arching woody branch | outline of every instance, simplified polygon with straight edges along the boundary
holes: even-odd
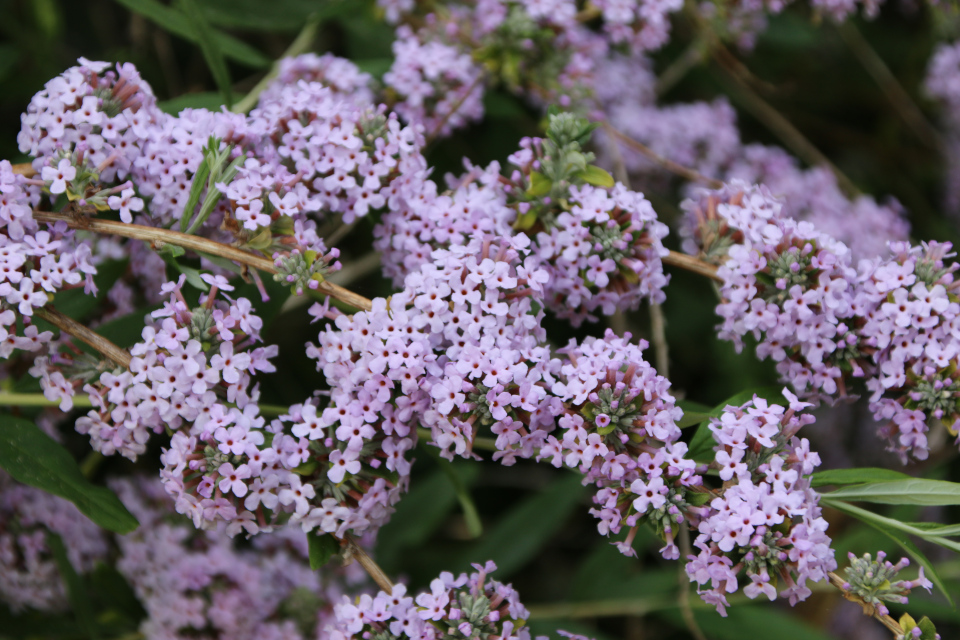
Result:
[[[55,223],[62,222],[71,228],[121,236],[146,241],[157,247],[167,244],[178,246],[182,248],[218,256],[273,275],[277,270],[272,260],[235,247],[196,236],[166,229],[106,220],[93,219],[42,211],[34,211],[34,218],[39,222]],[[370,300],[333,283],[324,281],[319,284],[317,291],[360,310],[370,310],[372,304]]]

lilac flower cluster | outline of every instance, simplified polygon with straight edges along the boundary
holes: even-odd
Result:
[[[278,63],[277,74],[260,95],[259,101],[263,103],[276,101],[285,87],[298,85],[301,80],[307,83],[319,83],[327,87],[343,99],[354,102],[358,106],[374,104],[374,96],[371,87],[372,78],[369,74],[362,72],[352,61],[329,54],[318,55],[313,53],[307,53],[298,56],[282,58]]]
[[[781,377],[806,396],[845,396],[844,375],[863,376],[854,305],[856,272],[850,265],[849,251],[843,244],[816,230],[809,222],[798,222],[782,215],[780,202],[763,187],[751,187],[736,181],[717,192],[707,192],[683,203],[687,222],[685,247],[719,263],[718,275],[722,280],[717,311],[723,320],[719,328],[720,338],[731,340],[741,350],[743,337],[750,332],[758,341],[757,356],[774,359]]]
[[[318,215],[322,212],[339,213],[346,224],[384,206],[393,207],[408,190],[417,186],[425,174],[426,164],[421,154],[422,136],[416,127],[402,127],[394,115],[367,104],[355,104],[342,98],[339,93],[319,83],[301,81],[295,85],[285,86],[263,98],[248,118],[246,135],[256,141],[233,182],[217,186],[231,202],[232,217],[248,232],[270,226],[280,215],[299,218],[307,214]]]
[[[79,574],[90,572],[98,561],[104,560],[108,552],[107,541],[103,532],[80,513],[73,503],[43,491],[17,483],[0,470],[0,598],[15,613],[29,607],[41,611],[59,611],[68,607],[66,589],[53,554],[49,540],[50,535],[60,536],[70,563]]]
[[[440,37],[455,38],[447,29],[434,35],[425,30],[415,33],[408,26],[400,26],[393,44],[394,62],[382,80],[399,100],[395,107],[396,112],[408,122],[421,124],[431,137],[444,137],[454,130],[483,117],[483,75],[469,54],[458,49],[456,45],[443,42]]]
[[[718,446],[713,464],[724,483],[724,489],[702,507],[687,508],[695,517],[699,533],[693,544],[700,552],[690,558],[685,570],[705,601],[715,605],[722,615],[726,615],[727,595],[739,590],[738,576],[742,571],[750,581],[742,590],[748,598],[762,595],[773,601],[779,595],[795,603],[808,597],[811,592],[806,583],[824,580],[836,565],[819,504],[819,497],[806,478],[820,463],[819,455],[809,450],[809,441],[794,436],[801,427],[814,421],[811,416],[797,413],[810,405],[799,401],[785,389],[783,393],[790,403],[788,409],[756,398],[740,407],[727,406],[719,419],[712,419],[710,427]]]
[[[110,183],[123,179],[132,173],[134,163],[144,152],[144,141],[149,138],[149,130],[163,118],[151,89],[141,78],[135,67],[131,63],[118,64],[114,72],[107,63],[87,61],[81,57],[79,66],[73,67],[47,83],[42,91],[35,95],[22,118],[22,128],[17,140],[21,151],[34,157],[33,166],[45,181],[52,181],[51,194],[67,193],[72,199],[90,199],[89,187],[97,182]],[[104,204],[95,200],[91,204]]]
[[[43,231],[33,219],[32,211],[40,199],[40,186],[13,172],[12,165],[6,160],[0,162],[0,358],[7,360],[15,350],[36,352],[52,339],[52,332],[41,332],[30,322],[35,310],[46,305],[50,296],[59,290],[79,286],[83,281],[88,290],[92,290],[93,282],[91,276],[95,273],[89,245],[78,241],[74,233],[61,225]],[[23,330],[18,330],[18,318],[23,322]],[[54,384],[60,384],[59,378]]]
[[[364,595],[353,602],[346,598],[335,607],[336,620],[324,631],[331,640],[356,640],[372,638],[409,638],[413,640],[439,640],[443,638],[470,640],[530,640],[530,631],[524,626],[529,613],[520,601],[517,592],[509,585],[488,579],[488,575],[496,570],[496,565],[489,561],[484,565],[474,564],[475,573],[455,575],[445,571],[430,583],[430,591],[408,596],[405,585],[395,585],[390,593],[381,591],[374,597]]]
[[[256,391],[250,391],[251,376],[258,371],[274,371],[269,359],[276,355],[276,346],[250,348],[259,340],[260,318],[253,314],[251,302],[245,298],[216,300],[217,293],[233,290],[224,278],[205,275],[212,287],[199,306],[191,310],[181,291],[183,280],[165,285],[163,290],[169,297],[163,308],[153,313],[157,321],[143,329],[141,342],[132,348],[129,370],[117,369],[103,372],[100,363],[38,359],[34,367],[45,377],[63,376],[60,372],[70,365],[78,374],[65,384],[47,387],[47,396],[57,393],[64,411],[70,408],[75,385],[89,379],[83,387],[95,407],[75,423],[77,431],[89,436],[94,449],[108,455],[118,453],[132,459],[143,453],[151,433],[186,432],[227,449],[234,449],[251,443],[240,437],[257,418]]]
[[[891,244],[893,258],[862,264],[863,277],[856,310],[865,322],[860,331],[862,343],[871,349],[875,373],[866,383],[870,394],[870,407],[876,419],[888,423],[881,431],[904,461],[909,455],[924,460],[928,454],[927,432],[931,425],[939,422],[955,437],[960,429],[960,384],[957,378],[958,351],[956,337],[960,321],[960,309],[955,292],[957,285],[954,274],[960,266],[947,261],[954,256],[949,243],[930,242],[919,247],[912,247],[904,243]]]
[[[635,309],[644,297],[659,303],[664,297],[662,290],[669,280],[663,272],[661,258],[668,253],[661,241],[668,231],[644,196],[615,183],[607,173],[589,164],[594,156],[580,150],[593,128],[586,121],[566,113],[551,115],[547,139],[523,139],[520,150],[508,159],[515,166],[509,178],[501,176],[496,162],[483,169],[468,166],[468,173],[454,183],[450,192],[438,196],[435,184],[428,181],[420,198],[409,200],[404,208],[387,214],[375,231],[378,247],[386,253],[386,271],[397,282],[408,273],[429,262],[431,250],[461,244],[477,233],[511,234],[526,233],[532,240],[526,269],[539,267],[544,273],[542,298],[549,309],[577,325],[601,312],[608,315],[618,310]]]
[[[349,570],[332,568],[321,573],[309,570],[306,542],[302,534],[286,529],[256,537],[253,548],[243,548],[217,532],[199,532],[176,516],[172,503],[158,481],[135,478],[112,481],[112,487],[141,523],[136,532],[115,538],[120,553],[115,566],[130,584],[147,613],[139,631],[149,640],[198,638],[223,640],[265,638],[272,640],[297,640],[324,637],[320,631],[333,619],[333,604],[363,581],[365,576],[356,565]]]
[[[618,310],[636,309],[644,297],[655,303],[662,302],[668,278],[663,272],[661,258],[669,253],[661,244],[669,229],[658,220],[651,204],[639,193],[631,191],[601,171],[597,175],[589,163],[594,156],[580,152],[580,144],[591,131],[584,120],[552,115],[547,140],[527,139],[521,141],[521,149],[508,159],[516,167],[504,188],[518,213],[514,227],[528,229],[535,243],[534,256],[551,277],[545,284],[545,299],[550,309],[578,326],[584,320],[596,320],[595,312],[611,315]]]
[[[632,542],[640,526],[648,521],[667,542],[662,552],[666,558],[676,559],[679,554],[673,535],[676,524],[683,521],[681,510],[687,507],[686,495],[699,490],[702,480],[696,472],[696,463],[686,458],[687,444],[679,442],[680,430],[676,423],[683,415],[669,391],[670,382],[656,372],[641,356],[647,342],[634,345],[629,342],[630,334],[620,339],[608,329],[602,340],[589,338],[578,344],[572,342],[561,351],[566,360],[560,367],[551,391],[566,404],[559,418],[560,438],[550,435],[536,458],[547,460],[556,467],[565,465],[584,473],[584,483],[594,483],[598,488],[591,513],[599,519],[598,530],[603,535],[619,534],[623,526],[630,528],[625,540],[615,544],[624,555],[635,556]]]

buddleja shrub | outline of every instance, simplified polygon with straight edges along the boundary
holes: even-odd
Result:
[[[584,584],[633,595],[611,568],[653,585],[678,573],[650,557],[679,563],[683,625],[693,637],[730,637],[764,620],[769,633],[813,633],[777,610],[741,606],[750,599],[799,603],[831,588],[882,622],[897,640],[940,638],[920,602],[904,613],[911,590],[938,588],[948,599],[955,584],[928,559],[938,547],[960,552],[950,510],[916,510],[960,505],[960,485],[945,480],[960,437],[960,303],[950,242],[911,242],[903,208],[862,195],[779,115],[760,117],[818,167],[804,168],[781,148],[743,143],[727,102],[658,105],[655,96],[693,61],[654,75],[650,56],[672,40],[671,20],[698,30],[696,44],[726,67],[737,61],[725,42],[748,50],[777,6],[557,0],[420,2],[379,0],[364,28],[395,35],[389,68],[304,52],[317,25],[315,17],[276,67],[233,111],[229,58],[256,65],[262,55],[218,28],[224,7],[190,0],[171,7],[143,0],[121,3],[200,45],[225,104],[220,109],[163,105],[134,64],[80,60],[48,82],[26,105],[16,142],[25,162],[0,161],[0,350],[6,378],[0,427],[0,620],[10,637],[439,639],[528,640],[569,608],[527,607],[506,579],[531,558],[577,507],[625,559],[598,554],[583,565],[573,597],[595,599]],[[697,273],[715,287],[716,338],[772,364],[760,388],[725,372],[740,393],[711,409],[699,389],[671,385],[661,307],[678,287],[664,267]],[[508,140],[514,129],[494,133],[509,151],[484,166],[469,155],[441,180],[435,145],[456,146],[499,100],[542,117],[540,134]],[[832,441],[813,427],[863,396],[878,437],[910,473],[877,467],[824,469],[817,442],[834,450],[863,435],[856,424],[836,424]],[[955,97],[956,52],[946,45],[934,57],[927,85],[948,106]],[[504,484],[536,489],[539,477],[557,478],[539,496],[509,500],[507,514],[483,533]],[[453,535],[479,539],[454,559],[454,543],[428,543],[457,501],[465,516]],[[870,60],[916,129],[937,136],[907,95]],[[811,3],[816,16],[839,23],[859,10],[855,3]],[[911,560],[890,561],[878,546],[894,542],[920,565],[915,579],[899,576]],[[622,327],[649,308],[654,349]],[[293,2],[281,2],[266,26],[304,18]],[[762,115],[772,110],[736,72],[730,72]],[[309,340],[284,332],[294,316],[311,322]],[[639,610],[671,609],[644,585]],[[876,55],[850,25],[841,27],[862,56]],[[856,501],[902,506],[886,516],[855,505]],[[695,616],[687,591],[694,590],[714,618]],[[569,625],[571,639],[612,632]],[[610,602],[583,605],[588,616],[610,611]],[[128,459],[97,471],[104,455]],[[330,17],[347,8],[335,3],[320,10]],[[482,459],[483,489],[472,489]]]

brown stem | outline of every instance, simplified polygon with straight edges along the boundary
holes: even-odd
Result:
[[[843,585],[847,582],[834,572],[829,572],[829,579],[832,585],[841,591],[844,598],[861,606],[865,615],[871,615],[879,621],[899,638],[904,634],[904,630],[895,619],[888,615],[880,614],[873,605],[863,601],[861,598],[845,590]]]
[[[944,154],[944,145],[939,133],[926,118],[923,113],[877,53],[852,22],[838,25],[839,33],[847,46],[882,90],[888,101],[902,119],[912,130],[919,140],[932,149]]]
[[[93,348],[117,364],[125,368],[129,368],[131,357],[129,353],[85,326],[72,319],[50,305],[34,310],[35,315],[55,326],[61,330]]]
[[[355,559],[381,589],[388,594],[392,595],[393,584],[382,569],[375,562],[356,542],[348,533],[344,538],[345,546],[345,557]]]
[[[34,220],[51,223],[62,222],[71,228],[121,236],[145,241],[158,248],[165,244],[173,245],[194,251],[218,256],[269,273],[277,272],[272,260],[235,247],[197,236],[166,229],[105,220],[100,220],[42,211],[34,211]],[[325,281],[319,284],[318,291],[357,309],[369,310],[373,307],[370,300],[332,283]]]
[[[673,266],[707,277],[718,282],[722,282],[722,278],[717,275],[717,267],[693,256],[671,250],[668,256],[662,258],[662,263]]]
[[[688,180],[703,183],[713,188],[718,189],[724,185],[721,181],[704,176],[695,170],[681,165],[658,154],[647,146],[614,128],[609,122],[605,121],[601,123],[604,129],[609,135],[618,139],[630,148],[642,154],[665,169]]]
[[[714,59],[733,90],[731,94],[749,112],[780,138],[782,142],[804,161],[813,166],[821,165],[830,169],[835,176],[840,187],[849,196],[859,195],[859,190],[849,178],[837,167],[788,120],[780,112],[761,97],[743,78],[743,74],[738,68],[743,65],[718,41],[714,43],[713,49],[717,54]]]
[[[28,163],[21,163],[19,164],[13,164],[12,167],[13,173],[17,174],[22,175],[27,178],[34,177],[37,173],[32,164]]]

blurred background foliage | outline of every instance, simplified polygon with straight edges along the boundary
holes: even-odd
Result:
[[[801,640],[890,637],[826,585],[795,609],[767,603],[737,603],[724,620],[691,593],[680,564],[660,562],[652,532],[638,542],[640,561],[626,558],[596,533],[594,520],[587,514],[589,496],[576,475],[525,462],[506,468],[487,462],[440,463],[421,445],[410,494],[402,500],[393,521],[380,532],[375,555],[388,573],[421,589],[442,570],[462,571],[473,561],[496,560],[499,579],[513,582],[534,614],[534,632],[552,631],[556,626],[606,639],[689,638],[692,620],[707,638]],[[311,18],[320,24],[307,50],[341,54],[377,77],[390,68],[392,34],[371,0],[196,0],[171,4],[154,0],[0,0],[0,157],[21,162],[16,141],[20,115],[35,92],[79,58],[134,62],[169,112],[186,107],[218,108],[223,99],[183,5],[195,5],[206,19],[221,50],[235,100],[253,88]],[[957,222],[939,213],[944,160],[906,126],[836,26],[816,19],[805,6],[796,6],[771,20],[752,53],[734,52],[746,67],[748,84],[868,194],[896,198],[907,208],[915,239],[960,240]],[[776,383],[772,366],[756,362],[749,344],[741,355],[714,335],[716,296],[709,282],[675,271],[664,307],[671,379],[677,396],[710,407],[743,390]],[[955,14],[890,5],[874,21],[853,20],[856,28],[932,122],[938,113],[920,88],[934,44],[959,32]],[[522,136],[538,133],[540,113],[504,90],[488,92],[485,120],[435,144],[427,153],[436,178],[461,171],[463,156],[478,164],[506,158]],[[315,367],[303,352],[303,343],[317,337],[302,307],[279,312],[285,296],[274,287],[264,339],[281,347],[279,371],[261,380],[264,403],[283,406],[300,401],[315,389]],[[854,405],[822,410],[823,418],[811,431],[827,463],[886,466],[896,463],[880,451],[866,412]],[[710,99],[725,94],[737,109],[743,140],[774,144],[781,141],[750,112],[712,59],[691,68],[662,98],[667,103]],[[827,512],[839,556],[881,549],[900,555],[885,537],[834,512]],[[15,617],[0,611],[0,637],[83,637],[69,618]],[[943,638],[960,637],[960,614],[938,596],[911,598],[910,613],[934,617]],[[92,586],[95,599],[135,628],[139,612],[114,575]],[[340,245],[345,266],[368,255],[373,220],[367,216]],[[653,57],[658,72],[670,67],[689,47],[695,30],[680,20],[671,43]],[[100,331],[124,347],[137,341],[143,312],[102,326]],[[603,325],[586,326],[574,332],[565,322],[548,319],[548,334],[558,347],[574,336],[603,333]],[[960,564],[937,548],[925,549],[940,565],[949,587],[960,597]],[[614,328],[649,338],[648,310],[612,318]],[[60,294],[58,308],[79,319],[96,303],[73,291]],[[389,284],[375,272],[352,283],[351,288],[368,297],[390,294]],[[679,194],[669,191],[646,194],[668,222],[678,213]],[[960,481],[954,457],[927,461],[925,475]],[[960,512],[901,509],[893,515],[909,520],[937,519],[957,522]],[[113,458],[100,466],[98,477],[130,473],[134,464]],[[137,467],[155,474],[159,449],[142,458]],[[124,266],[101,271],[102,293]],[[77,458],[86,454],[82,437],[72,434]],[[24,375],[16,390],[36,390],[35,382]],[[483,531],[466,515],[473,508]],[[236,293],[255,298],[253,289]]]

